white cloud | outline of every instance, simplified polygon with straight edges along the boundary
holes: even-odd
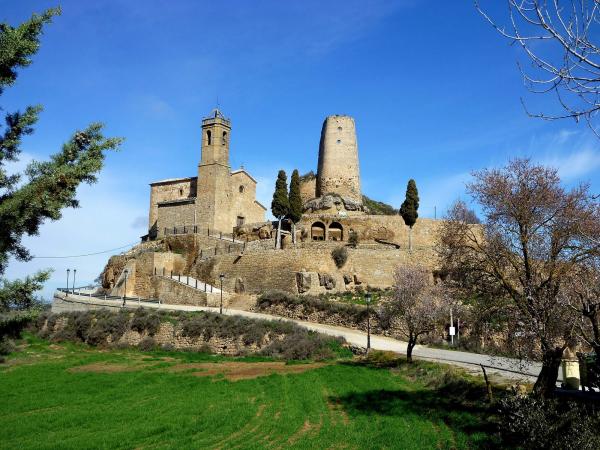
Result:
[[[533,141],[530,147],[535,158],[540,163],[557,169],[562,180],[569,182],[593,173],[600,168],[600,143],[596,137],[589,134],[576,131],[563,129],[555,133]],[[538,154],[534,153],[537,149]]]
[[[561,179],[568,181],[582,177],[595,171],[600,168],[600,151],[592,148],[584,148],[567,154],[555,154],[547,156],[542,162],[545,165],[557,168]]]

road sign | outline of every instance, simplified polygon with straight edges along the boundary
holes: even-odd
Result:
[[[455,336],[456,334],[456,330],[454,326],[450,326],[449,329],[449,335],[451,336]]]

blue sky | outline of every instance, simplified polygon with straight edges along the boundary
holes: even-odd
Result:
[[[0,98],[1,105],[7,112],[36,103],[46,107],[34,134],[25,140],[20,167],[32,159],[43,159],[55,152],[73,131],[93,121],[105,122],[107,134],[127,138],[120,152],[109,155],[98,184],[80,188],[81,209],[66,211],[62,220],[44,225],[39,236],[25,239],[34,254],[42,256],[71,255],[111,249],[136,241],[145,231],[151,180],[195,175],[200,153],[200,120],[217,104],[232,121],[231,160],[234,169],[242,165],[259,180],[259,201],[269,206],[277,169],[299,169],[301,173],[316,168],[320,127],[327,114],[348,114],[356,119],[363,189],[366,195],[399,207],[409,178],[415,178],[421,195],[421,217],[432,217],[436,206],[439,215],[455,198],[464,197],[464,185],[472,170],[504,164],[511,156],[526,156],[558,167],[567,185],[589,180],[597,193],[600,182],[600,143],[585,126],[568,121],[546,122],[526,117],[519,99],[522,95],[533,109],[550,110],[556,106],[552,98],[527,96],[516,63],[520,50],[501,38],[477,13],[471,1],[378,0],[213,2],[188,0],[62,0],[63,13],[47,28],[33,66],[21,71],[18,82]],[[56,270],[44,294],[64,282],[66,268],[78,268],[78,280],[89,283],[100,273],[108,255],[10,264],[7,277],[19,277],[45,266]],[[53,1],[0,0],[0,21],[16,24],[57,3]],[[489,12],[499,18],[506,17],[505,1],[482,1]]]

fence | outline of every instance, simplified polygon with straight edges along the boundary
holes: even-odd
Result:
[[[189,275],[175,274],[171,271],[167,271],[164,267],[160,270],[155,267],[154,270],[154,275],[177,281],[185,285],[189,286],[206,293],[219,293],[222,291],[216,288],[212,285],[205,282],[199,281],[198,279],[190,277]]]
[[[125,301],[130,300],[139,302],[144,301],[142,302],[156,303],[160,304],[161,303],[160,299],[138,297],[117,296],[113,295],[109,295],[105,293],[92,292],[92,289],[96,289],[100,286],[84,286],[86,287],[64,288],[58,288],[57,290],[64,293],[68,296],[69,294],[76,295],[104,300]],[[82,290],[89,291],[87,292],[82,292]]]
[[[216,238],[222,240],[226,240],[231,241],[235,243],[240,243],[245,242],[236,238],[234,233],[227,233],[209,228],[203,229],[196,225],[184,226],[165,227],[163,230],[165,236],[171,235],[192,234],[202,234],[209,237]]]

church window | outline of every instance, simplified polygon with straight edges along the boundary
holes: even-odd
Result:
[[[245,187],[242,185],[239,186],[239,191],[240,193],[244,193]]]
[[[340,144],[341,142],[342,141],[338,139],[337,142],[337,144]]]
[[[209,129],[207,132],[207,144],[210,145],[211,145],[211,132]]]
[[[242,216],[238,216],[237,219],[237,225],[238,227],[243,226],[245,222],[245,218]]]
[[[179,195],[182,196],[183,196],[183,190],[181,187],[179,190]]]
[[[222,145],[226,145],[227,141],[227,132],[223,132],[222,137]]]

